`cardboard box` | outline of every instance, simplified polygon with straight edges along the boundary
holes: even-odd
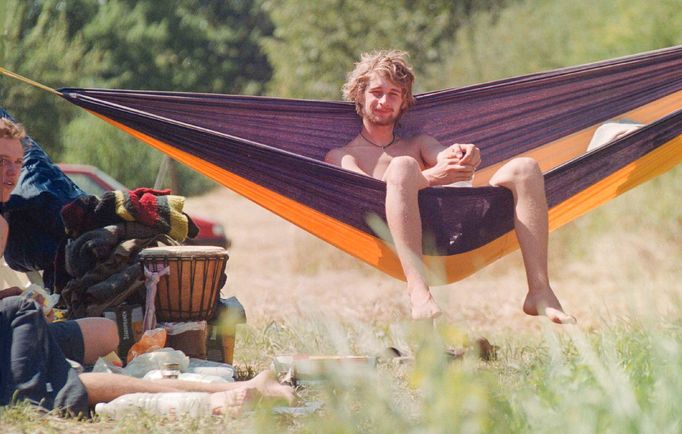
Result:
[[[162,323],[168,334],[167,346],[184,352],[188,357],[200,359],[207,359],[207,333],[208,329],[206,321],[196,321],[193,322]]]

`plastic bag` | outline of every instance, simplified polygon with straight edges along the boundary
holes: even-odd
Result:
[[[160,349],[166,345],[167,333],[164,328],[157,328],[145,332],[139,341],[134,344],[129,350],[127,356],[127,363],[131,363],[131,361],[142,354]]]
[[[59,294],[50,294],[47,290],[36,284],[30,283],[23,291],[22,296],[26,298],[31,298],[37,302],[41,307],[46,318],[48,318],[51,322],[54,318],[54,314],[53,307],[59,302],[60,296]]]
[[[187,372],[210,376],[214,376],[219,377],[229,382],[234,382],[234,367],[228,364],[195,358],[191,358]]]
[[[177,364],[181,372],[187,371],[189,364],[189,358],[181,351],[170,348],[164,348],[142,354],[130,362],[123,370],[124,374],[140,378],[144,377],[149,371],[162,369],[167,364]]]

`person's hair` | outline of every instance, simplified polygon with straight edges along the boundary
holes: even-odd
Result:
[[[27,136],[24,127],[20,124],[16,123],[11,120],[7,118],[0,118],[0,138],[5,139],[18,139],[20,140]]]
[[[401,87],[403,94],[403,107],[401,107],[401,114],[414,104],[415,100],[412,94],[412,85],[415,78],[411,68],[406,59],[408,55],[405,51],[391,50],[383,50],[362,54],[360,61],[355,64],[355,68],[347,75],[347,80],[343,87],[343,96],[346,101],[354,102],[357,114],[362,116],[364,99],[363,95],[370,79],[370,75],[375,71]]]

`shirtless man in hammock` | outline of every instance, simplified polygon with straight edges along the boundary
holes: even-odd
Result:
[[[479,149],[473,144],[455,144],[444,146],[431,136],[422,134],[411,137],[399,137],[394,130],[400,116],[415,102],[412,92],[413,74],[405,59],[406,54],[398,51],[382,51],[363,55],[343,87],[344,99],[355,103],[357,113],[362,118],[363,126],[358,135],[345,146],[330,151],[325,158],[327,162],[349,170],[385,181],[387,185],[386,206],[387,222],[406,277],[411,304],[411,314],[413,319],[426,319],[438,317],[442,312],[432,297],[426,278],[422,259],[422,236],[418,194],[420,189],[471,180],[481,161]],[[513,193],[515,205],[515,229],[522,253],[529,287],[522,311],[529,315],[545,315],[555,323],[575,323],[575,318],[564,312],[549,283],[547,259],[548,241],[548,218],[543,176],[535,160],[528,158],[516,158],[503,165],[490,180],[490,185],[505,187]]]

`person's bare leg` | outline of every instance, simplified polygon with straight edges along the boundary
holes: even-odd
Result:
[[[84,363],[89,365],[95,363],[98,358],[116,350],[119,344],[118,330],[115,322],[105,318],[94,317],[75,320],[80,328],[83,337],[84,355]]]
[[[291,387],[279,383],[271,371],[267,370],[261,372],[252,379],[245,381],[226,383],[203,383],[197,386],[191,382],[179,380],[166,379],[156,380],[153,382],[187,391],[199,391],[213,393],[243,389],[248,389],[253,391],[257,397],[276,399],[283,399],[290,403],[294,401],[294,393]]]
[[[411,303],[411,314],[413,319],[428,319],[438,317],[442,311],[434,301],[425,278],[425,272],[422,260],[422,237],[421,220],[418,202],[418,191],[428,186],[428,182],[422,174],[418,162],[410,157],[396,157],[391,161],[384,177],[387,185],[386,206],[387,223],[407,281],[407,287]]]
[[[200,392],[218,394],[213,400],[223,399],[233,404],[235,399],[241,396],[243,402],[254,397],[260,397],[285,400],[291,403],[294,398],[293,389],[278,383],[270,371],[264,371],[249,381],[228,383],[206,383],[167,379],[161,380],[149,381],[123,375],[107,373],[84,373],[79,376],[88,394],[89,403],[93,405],[102,402],[109,402],[125,394],[141,393]],[[237,394],[225,393],[227,392],[241,392]]]
[[[515,205],[515,228],[523,259],[528,282],[528,293],[523,305],[523,311],[529,315],[545,315],[556,323],[576,323],[575,318],[565,313],[559,301],[550,286],[548,272],[548,218],[543,176],[535,160],[528,158],[517,158],[507,163],[494,174],[490,181],[491,185],[505,187],[513,193]]]
[[[183,392],[205,392],[209,400],[212,413],[216,415],[227,415],[236,416],[241,414],[246,403],[257,396],[254,388],[244,386],[240,383],[223,383],[225,387],[221,390],[213,385],[199,382],[189,382],[177,380],[167,380],[149,381],[123,375],[107,373],[86,373],[79,376],[87,392],[90,407],[100,403],[108,403],[124,395],[140,393],[156,393],[160,394]]]
[[[87,392],[89,404],[92,405],[109,402],[125,394],[138,393],[154,393],[177,392],[183,391],[175,385],[164,384],[164,382],[156,382],[148,381],[124,375],[108,373],[82,373],[79,377]],[[184,389],[184,391],[193,391],[189,389]]]

